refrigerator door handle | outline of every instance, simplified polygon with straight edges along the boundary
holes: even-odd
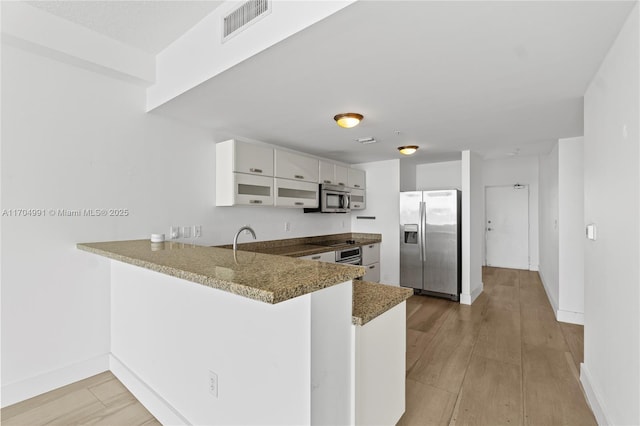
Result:
[[[426,260],[426,202],[420,202],[420,238],[421,240],[420,245],[421,255],[421,259],[424,263]]]

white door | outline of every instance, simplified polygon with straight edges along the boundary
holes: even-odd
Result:
[[[490,266],[519,269],[529,269],[529,243],[528,239],[529,227],[528,204],[528,185],[511,185],[509,186],[492,186],[485,189],[485,202],[486,210],[485,221],[486,253],[486,265]]]

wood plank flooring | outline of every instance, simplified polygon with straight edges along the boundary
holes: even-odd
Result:
[[[136,425],[155,426],[160,424],[134,397],[111,372],[105,372],[100,374],[4,408],[0,412],[0,423],[4,426],[75,425],[132,426]]]
[[[407,353],[406,410],[398,426],[459,425],[596,425],[595,420],[585,401],[579,382],[579,365],[583,358],[583,327],[556,322],[537,272],[492,268],[484,268],[483,273],[484,291],[471,307],[431,297],[413,296],[407,302]],[[1,425],[99,425],[122,426],[160,424],[109,371],[5,408],[0,411]]]
[[[422,296],[414,296],[407,301],[407,398],[406,411],[398,426],[415,425],[597,425],[586,402],[579,381],[579,365],[583,359],[583,327],[556,321],[537,273],[533,272],[496,268],[483,268],[484,291],[471,307]]]

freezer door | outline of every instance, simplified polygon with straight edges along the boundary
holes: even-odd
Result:
[[[418,289],[422,289],[423,278],[422,273],[423,269],[422,264],[423,249],[422,240],[423,230],[421,217],[422,209],[422,192],[400,192],[400,286]]]
[[[424,231],[425,249],[425,259],[423,272],[424,278],[424,290],[445,295],[449,295],[456,300],[458,296],[458,242],[459,238],[458,231],[457,191],[453,190],[445,191],[429,191],[424,193],[425,208],[425,227]]]

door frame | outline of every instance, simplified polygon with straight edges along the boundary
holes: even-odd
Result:
[[[487,266],[487,242],[488,238],[487,223],[487,188],[504,188],[509,187],[513,188],[519,185],[527,189],[527,265],[527,269],[531,271],[531,252],[530,248],[531,240],[531,224],[530,205],[531,203],[530,198],[531,194],[530,189],[530,185],[525,183],[525,184],[516,183],[514,184],[490,185],[485,185],[484,190],[484,216],[483,220],[484,232],[484,247],[483,266]]]

